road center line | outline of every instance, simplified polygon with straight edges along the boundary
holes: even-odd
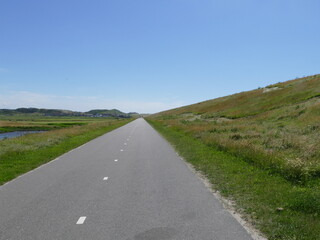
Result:
[[[108,177],[104,177],[103,180],[108,180]]]
[[[113,160],[116,162],[119,160],[117,159]]]
[[[86,219],[86,216],[83,216],[79,218],[76,224],[83,224]]]

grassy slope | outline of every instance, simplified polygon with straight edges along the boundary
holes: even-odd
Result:
[[[78,125],[36,134],[27,135],[18,138],[8,139],[0,141],[0,185],[51,160],[66,152],[91,140],[105,133],[121,126],[131,121],[132,120],[124,120],[106,119],[108,120],[91,121],[84,125],[80,126]],[[61,119],[57,119],[57,123],[61,123]],[[61,127],[66,127],[63,123]],[[13,122],[12,125],[16,125]]]
[[[159,113],[150,117],[152,118],[190,133],[209,145],[213,145],[242,157],[255,164],[281,173],[285,177],[292,180],[303,181],[304,179],[320,175],[320,137],[319,133],[320,127],[320,74],[309,77],[272,85],[266,88],[241,93]],[[266,89],[272,89],[266,93]]]
[[[171,110],[160,113],[160,115],[167,115],[180,114],[190,112],[201,114],[212,114],[212,116],[224,116],[230,118],[236,118],[254,115],[285,106],[303,102],[316,97],[320,97],[320,75],[316,75],[307,77],[267,86],[266,89],[278,88],[277,90],[262,93],[266,90],[263,88],[257,89],[252,91],[244,92],[195,104],[176,109]]]
[[[319,96],[320,90],[320,75],[309,77],[272,85],[268,87],[271,91],[259,89],[163,112],[149,117],[148,121],[166,137],[168,138],[184,158],[204,173],[214,185],[225,196],[235,201],[240,212],[253,222],[257,227],[271,239],[317,239],[320,234],[320,187],[319,174],[320,148],[319,144],[320,116]],[[277,207],[285,210],[277,211]]]

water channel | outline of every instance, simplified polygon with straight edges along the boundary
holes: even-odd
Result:
[[[37,133],[42,132],[44,131],[16,131],[12,132],[0,133],[0,140],[1,140],[9,138],[13,138],[23,136],[23,135]]]

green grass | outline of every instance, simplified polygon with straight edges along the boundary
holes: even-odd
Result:
[[[168,139],[183,158],[192,164],[197,170],[202,172],[219,192],[225,197],[236,202],[237,211],[241,213],[245,219],[251,223],[271,240],[281,239],[286,240],[314,240],[319,239],[320,233],[320,189],[318,180],[309,181],[308,184],[302,185],[287,180],[280,174],[268,171],[246,161],[246,159],[239,157],[203,143],[201,139],[195,137],[190,133],[186,133],[185,130],[173,125],[166,125],[162,122],[154,119],[147,119],[150,124]],[[276,210],[280,208],[284,210]]]
[[[65,119],[59,119],[63,123],[53,123],[60,128],[58,129],[40,133],[27,135],[17,138],[8,139],[0,141],[0,185],[47,162],[54,159],[60,155],[89,141],[105,133],[124,125],[133,119],[125,120],[108,119],[90,120],[89,122],[78,124],[73,124],[71,121],[70,124],[66,124]],[[11,125],[17,125],[15,123]],[[27,125],[25,123],[21,125]]]

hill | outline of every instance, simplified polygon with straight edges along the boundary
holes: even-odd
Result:
[[[18,108],[16,109],[0,109],[0,115],[26,115],[24,114],[30,115],[51,116],[73,116],[94,117],[108,117],[125,118],[129,118],[138,114],[136,113],[125,113],[120,111],[116,109],[109,110],[105,109],[97,110],[93,110],[86,112],[79,112],[67,110],[54,109],[50,109],[28,108]]]
[[[108,117],[106,116],[114,117],[127,118],[131,116],[131,114],[124,113],[116,109],[109,110],[103,109],[97,109],[95,110],[91,110],[85,113],[86,114],[92,115],[95,116],[103,116]]]
[[[166,111],[152,115],[150,118],[163,124],[188,133],[207,144],[242,157],[247,161],[264,168],[279,172],[288,179],[301,179],[313,176],[320,176],[320,89],[320,75],[314,75],[271,85],[261,88],[228,96],[206,101],[191,105]]]

